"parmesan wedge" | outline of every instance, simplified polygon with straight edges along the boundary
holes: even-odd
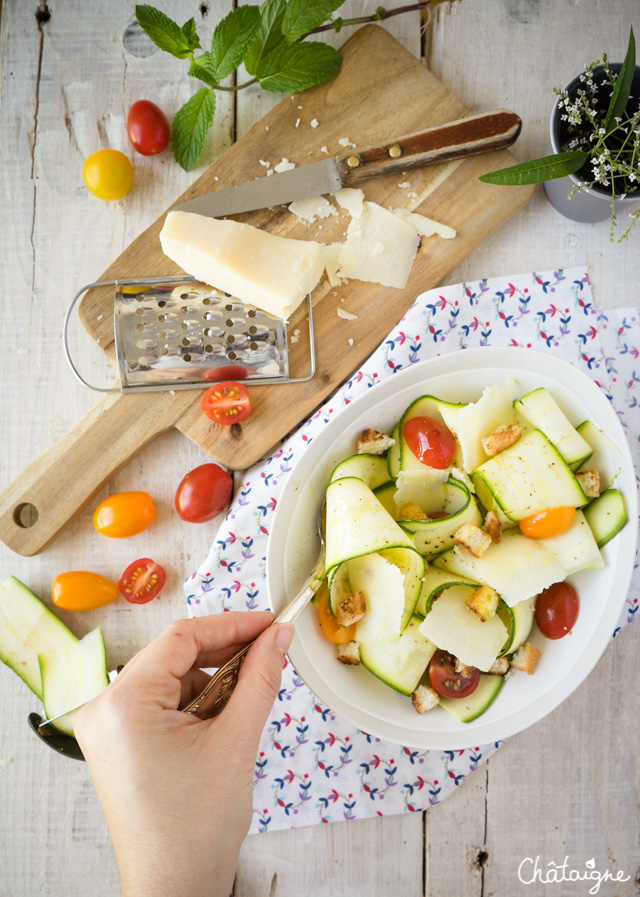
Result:
[[[351,278],[397,288],[405,288],[419,244],[419,238],[414,227],[402,221],[391,212],[372,202],[365,201],[361,218],[352,218],[347,231],[347,238],[341,253],[341,266],[336,275],[342,278]]]

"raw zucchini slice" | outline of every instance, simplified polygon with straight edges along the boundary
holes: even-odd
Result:
[[[597,569],[604,566],[604,562],[591,529],[584,514],[581,510],[577,510],[575,519],[568,531],[556,536],[539,540],[544,547],[551,552],[560,564],[564,567],[566,574],[570,575],[585,569]]]
[[[374,490],[374,494],[391,517],[395,518],[398,510],[394,499],[396,488],[396,482],[392,480]]]
[[[362,480],[372,491],[389,482],[390,478],[388,472],[386,457],[382,455],[376,455],[368,453],[363,453],[351,456],[338,464],[331,475],[330,482],[340,478],[349,477],[356,477]]]
[[[460,526],[466,523],[482,526],[483,519],[474,498],[464,484],[450,478],[442,487],[443,496],[440,505],[432,510],[445,511],[449,515],[443,518],[425,521],[400,520],[401,526],[413,536],[415,545],[419,552],[428,558],[432,557],[446,550],[454,545],[454,534]],[[428,515],[430,510],[425,509]]]
[[[475,558],[458,544],[432,561],[436,568],[459,574],[494,588],[510,608],[525,600],[536,596],[547,587],[566,578],[566,570],[538,540],[530,539],[519,533],[509,532],[503,534],[501,542],[493,545],[481,558]]]
[[[444,498],[443,487],[449,478],[450,470],[446,469],[441,470],[424,466],[419,470],[401,470],[396,481],[396,491],[394,499],[398,509],[408,502],[412,502],[416,504],[427,513],[441,508]]]
[[[463,722],[467,723],[477,718],[488,709],[497,696],[504,682],[504,677],[496,675],[481,674],[478,686],[472,694],[465,698],[441,698],[439,705]]]
[[[584,515],[599,548],[603,546],[609,541],[620,531],[628,520],[623,497],[617,489],[608,489],[597,498],[592,501],[584,510]]]
[[[535,614],[536,595],[515,605],[511,608],[514,624],[513,638],[507,651],[503,651],[501,655],[515,652],[528,638],[532,628]]]
[[[42,698],[41,676],[38,661],[38,655],[47,651],[61,651],[78,643],[78,639],[38,597],[16,578],[12,576],[0,585],[0,659],[19,676],[37,697]]]
[[[51,651],[38,656],[42,680],[44,710],[47,718],[56,717],[67,709],[75,707],[92,699],[110,684],[106,665],[104,641],[100,627],[88,633],[82,640],[71,644],[61,650]],[[73,737],[73,723],[76,713],[75,711],[58,718],[52,726]]]
[[[387,450],[387,464],[389,477],[394,480],[398,475],[400,468],[400,422],[394,428],[391,435],[395,443]]]
[[[509,635],[508,631],[501,619],[496,615],[483,622],[476,614],[465,605],[465,601],[476,589],[472,586],[452,586],[442,592],[433,603],[429,612],[420,626],[420,632],[439,648],[448,651],[465,664],[486,671],[490,668],[501,651]]]
[[[488,437],[500,426],[514,422],[513,399],[515,388],[515,380],[509,379],[504,385],[487,387],[478,401],[467,405],[459,412],[458,425],[458,436],[462,453],[463,469],[471,473],[489,458],[482,445],[482,439]]]
[[[552,396],[543,386],[514,401],[514,408],[537,429],[541,431],[558,450],[568,465],[575,471],[585,460],[591,456],[593,449],[585,439],[571,424]]]
[[[478,498],[488,510],[500,508],[507,517],[517,521],[543,510],[559,507],[583,507],[588,501],[577,479],[557,450],[542,432],[534,430],[495,457],[484,463],[471,475]]]
[[[577,427],[577,431],[586,441],[593,450],[593,454],[582,464],[579,470],[598,470],[600,477],[600,488],[602,493],[611,487],[622,470],[622,453],[615,443],[601,430],[595,426],[592,422],[587,420]]]
[[[478,588],[480,584],[460,575],[444,571],[431,568],[426,573],[422,583],[421,593],[415,608],[415,614],[424,617],[428,612],[434,599],[443,589],[456,585],[469,585]]]
[[[501,657],[511,652],[515,634],[515,623],[513,611],[501,598],[496,611],[497,615],[506,627],[508,634],[506,639],[497,657]]]
[[[402,634],[396,640],[382,644],[361,642],[360,630],[357,637],[360,641],[360,656],[362,664],[378,678],[394,689],[406,695],[411,695],[418,685],[436,649],[435,645],[418,631],[422,621],[421,617],[413,616]]]

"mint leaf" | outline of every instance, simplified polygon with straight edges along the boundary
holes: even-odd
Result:
[[[173,152],[177,162],[185,171],[190,171],[197,165],[214,115],[216,102],[214,91],[208,88],[202,87],[183,105],[174,118],[171,134]]]
[[[196,78],[212,86],[218,85],[218,78],[217,71],[210,52],[207,51],[192,60],[188,73],[189,76]]]
[[[257,6],[240,6],[227,15],[218,25],[215,30],[212,38],[211,55],[220,81],[232,73],[242,61],[253,41],[260,24],[260,12]]]
[[[578,171],[589,157],[589,153],[584,151],[572,151],[551,155],[512,166],[480,176],[479,180],[488,183],[500,185],[524,185],[540,183],[544,181],[560,178]]]
[[[267,0],[260,6],[260,24],[254,40],[244,60],[244,65],[249,74],[254,75],[260,60],[268,55],[280,44],[285,40],[281,29],[287,0]]]
[[[325,22],[335,10],[343,4],[344,0],[289,0],[282,25],[282,31],[288,42],[294,42]]]
[[[626,56],[613,89],[611,99],[604,126],[606,132],[616,126],[615,118],[623,116],[630,96],[631,87],[635,72],[635,63],[636,51],[634,33],[631,27]]]
[[[174,21],[159,10],[149,5],[137,5],[135,9],[137,22],[153,42],[161,49],[179,58],[184,58],[201,46],[195,28],[195,19],[190,19],[182,28]]]
[[[286,45],[277,48],[260,62],[256,74],[263,88],[270,91],[298,92],[326,81],[338,72],[343,59],[336,50],[326,44],[318,42],[306,42]]]

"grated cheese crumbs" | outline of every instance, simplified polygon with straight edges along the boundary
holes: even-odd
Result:
[[[295,127],[298,128],[300,124],[301,120],[302,119],[298,118],[295,123]]]
[[[338,142],[341,146],[345,147],[349,146],[353,148],[356,148],[356,144],[351,141],[347,137],[343,137],[338,140]]]
[[[352,346],[354,345],[354,340],[353,338],[349,338],[348,341],[349,345]]]
[[[336,311],[339,317],[345,320],[356,320],[358,316],[354,314],[348,312],[342,308],[338,308]]]
[[[330,154],[326,145],[325,145],[321,147],[320,151],[326,154]]]
[[[272,164],[268,161],[267,161],[260,159],[259,162],[260,165],[264,167],[269,168],[271,165]]]
[[[100,321],[103,319],[103,315],[101,314],[97,316],[97,320]]]
[[[407,189],[411,187],[412,186],[411,182],[405,181],[402,182],[397,185],[401,189]]]
[[[311,127],[315,129],[316,128],[320,125],[319,124],[318,120],[314,118],[314,119],[311,120],[310,125]]]
[[[274,170],[279,173],[290,170],[296,168],[295,163],[291,162],[284,156],[281,162],[274,166]]]

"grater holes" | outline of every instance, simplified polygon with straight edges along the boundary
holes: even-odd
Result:
[[[232,360],[234,360],[238,357],[237,356],[236,352],[232,351],[231,351],[229,352],[228,353],[228,358]]]
[[[182,356],[184,361],[187,362],[187,363],[192,361],[192,357],[191,355],[187,353]]]
[[[225,306],[225,310],[229,311],[233,311],[233,305],[228,304],[226,305]],[[226,297],[227,296],[230,295],[225,293]]]
[[[250,309],[247,314],[248,314],[248,317],[252,317],[252,318],[256,317],[256,313],[255,309]]]
[[[205,352],[209,354],[213,353],[213,346],[210,344],[208,344],[204,346],[204,348]]]
[[[137,360],[139,364],[143,366],[147,364],[147,360],[146,356],[139,356]]]
[[[166,321],[167,319],[166,315],[165,314],[161,314],[159,315],[158,316],[158,321],[161,322],[161,323]]]
[[[182,330],[187,330],[189,326],[188,323],[184,322],[182,322],[181,325],[180,324]]]
[[[144,315],[145,311],[145,310],[141,308],[137,308],[139,309],[136,309],[135,313],[137,316],[141,316]]]
[[[166,300],[162,299],[157,302],[158,307],[163,308],[167,305]]]
[[[187,292],[180,294],[180,298],[183,300],[187,300],[189,297],[189,293],[185,293]]]
[[[183,306],[180,308],[180,312],[183,314],[187,314],[189,310],[187,306]]]
[[[226,326],[228,327],[232,327],[234,326],[234,322],[232,319],[228,319],[226,322]]]
[[[143,324],[138,324],[136,327],[137,332],[143,332],[144,330],[145,329]]]
[[[248,332],[251,334],[256,334],[257,332],[257,328],[255,325],[251,325],[249,328]]]
[[[256,350],[259,348],[257,343],[254,341],[255,342],[251,342],[249,347],[250,349],[255,351]]]
[[[227,338],[227,342],[231,344],[233,344],[235,341],[235,336],[233,335],[229,335]]]

